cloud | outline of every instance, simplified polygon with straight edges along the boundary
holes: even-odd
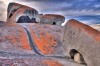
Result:
[[[59,13],[65,16],[69,15],[67,16],[72,15],[82,15],[80,14],[85,15],[90,14],[91,15],[96,14],[100,15],[99,10],[100,12],[99,3],[100,5],[99,0],[76,0],[78,1],[74,0],[9,0],[11,1],[21,3],[27,5],[36,9],[39,10],[40,13],[56,13],[56,11],[59,15]],[[81,13],[78,13],[79,12]]]
[[[0,0],[0,21],[6,21],[6,7],[5,9],[6,6],[4,2],[5,1]]]
[[[100,4],[96,5],[93,6],[96,8],[100,8]]]
[[[68,16],[71,15],[82,15],[80,14],[84,15],[88,15],[86,14],[90,15],[97,14],[95,15],[100,15],[99,10],[100,12],[99,4],[100,4],[99,0],[76,0],[78,1],[74,0],[27,0],[29,1],[25,0],[20,0],[23,1],[26,3],[28,3],[26,4],[38,10],[42,13],[49,13],[47,12],[51,13],[50,12],[52,13],[57,12],[63,15],[67,16],[68,14]]]
[[[86,24],[100,24],[100,15],[84,15],[80,16],[70,16],[65,19],[75,19],[80,21]]]

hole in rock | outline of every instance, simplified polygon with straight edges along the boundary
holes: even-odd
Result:
[[[31,23],[36,22],[36,19],[34,18],[30,19],[29,16],[20,16],[17,22],[18,23]]]
[[[53,25],[56,25],[56,22],[53,22]]]
[[[72,59],[76,62],[82,64],[87,65],[86,62],[85,62],[83,57],[82,54],[80,54],[77,50],[74,49],[70,50],[70,54],[69,52],[71,59]]]

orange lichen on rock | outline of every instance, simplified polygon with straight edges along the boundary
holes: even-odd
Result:
[[[2,28],[2,34],[5,40],[5,41],[9,41],[12,45],[13,46],[14,46],[27,50],[31,50],[27,37],[27,35],[23,28],[20,26],[16,24],[7,24],[3,27]],[[9,27],[10,27],[10,28],[9,29]],[[8,33],[5,33],[6,32]]]
[[[45,60],[42,62],[43,66],[63,66],[63,65],[56,61],[52,60]]]
[[[27,50],[31,50],[31,47],[30,46],[26,35],[25,32],[22,32],[19,38],[21,39],[19,39],[22,45],[22,48]]]
[[[6,36],[5,38],[10,40],[11,43],[15,43],[16,41],[15,36]]]
[[[38,38],[33,30],[31,30],[32,36],[36,45],[40,51],[44,54],[49,54],[53,53],[54,50],[57,45],[57,41],[55,40],[54,36],[47,32],[41,28],[38,30],[39,37],[40,38]],[[32,28],[31,27],[31,29],[32,29]]]
[[[19,28],[20,32],[21,32],[19,38],[20,43],[22,44],[21,48],[28,50],[31,50],[31,48],[27,38],[27,35],[24,29],[23,28]],[[24,30],[24,31],[23,32],[23,30]]]
[[[89,26],[78,21],[73,19],[72,19],[68,21],[69,22],[65,24],[69,24],[68,23],[71,25],[75,28],[80,28],[78,29],[82,28],[80,29],[84,30],[90,35],[94,38],[96,39],[94,40],[100,41],[100,32],[97,30],[96,30]]]

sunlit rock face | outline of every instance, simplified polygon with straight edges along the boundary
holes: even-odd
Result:
[[[100,52],[99,54],[100,50],[100,32],[97,30],[93,29],[93,28],[78,21],[73,19],[72,19],[68,21],[65,25],[63,29],[63,36],[62,43],[67,55],[68,56],[69,56],[70,50],[74,49],[78,51],[83,57],[85,61],[87,64],[87,66],[99,66],[100,64],[100,58],[99,60],[100,56]]]
[[[61,26],[61,24],[65,21],[65,17],[61,15],[51,14],[45,14],[47,15],[43,15],[41,18],[40,23],[43,24],[48,24]]]
[[[8,22],[15,22],[15,23],[18,22],[18,23],[23,23],[27,21],[29,23],[31,22],[32,23],[32,22],[36,22],[36,20],[38,15],[38,11],[30,7],[24,5],[18,4],[18,3],[9,3],[9,5],[8,5],[8,10],[7,10],[7,20]],[[20,19],[24,19],[21,22],[18,22]],[[27,19],[29,19],[27,20]],[[24,21],[24,20],[26,20]],[[24,17],[23,17],[24,16]],[[28,17],[28,18],[27,17]]]

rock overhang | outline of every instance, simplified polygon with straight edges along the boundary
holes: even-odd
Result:
[[[33,18],[37,18],[38,14],[38,11],[35,9],[21,4],[15,3],[9,3],[8,8],[7,12],[8,10],[7,15],[7,21],[10,22],[17,22],[19,18],[19,17],[24,16],[30,16],[28,17],[32,19]]]

